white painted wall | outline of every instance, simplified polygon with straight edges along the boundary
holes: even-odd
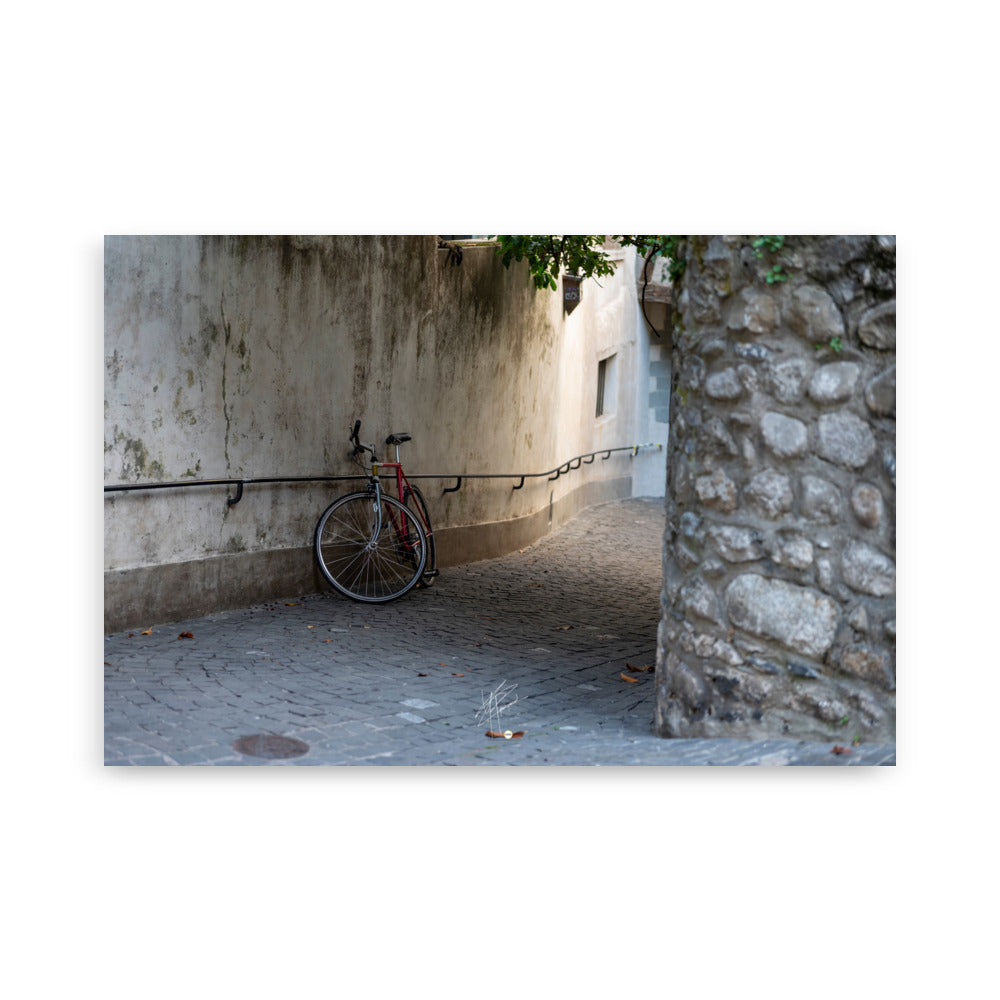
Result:
[[[523,264],[505,271],[491,247],[467,248],[461,266],[451,266],[433,237],[108,237],[105,244],[105,484],[216,478],[351,474],[347,436],[354,418],[362,419],[363,439],[382,441],[391,430],[414,435],[402,452],[408,471],[416,473],[539,473],[583,452],[635,443],[645,432],[634,392],[648,384],[646,349],[635,320],[635,252],[622,252],[616,275],[583,283],[582,303],[566,317],[560,294],[535,291]],[[307,547],[318,513],[343,486],[248,486],[240,504],[228,507],[221,487],[105,495],[105,569],[113,572],[243,553]],[[549,506],[587,480],[632,475],[641,463],[625,455],[593,463],[555,481],[531,480],[513,493],[510,481],[468,480],[459,493],[439,496],[447,481],[424,481],[436,528],[517,519]],[[619,397],[610,416],[595,419],[598,358],[616,353]]]

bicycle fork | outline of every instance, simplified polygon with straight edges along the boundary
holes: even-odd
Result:
[[[381,493],[381,488],[375,471],[369,487],[370,496],[374,514],[372,531],[366,547],[370,551],[374,551],[378,545],[378,540],[382,532],[383,524]],[[373,466],[373,470],[378,468]]]

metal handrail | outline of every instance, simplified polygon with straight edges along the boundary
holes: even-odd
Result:
[[[189,488],[221,485],[236,486],[236,497],[227,497],[227,504],[232,507],[242,499],[244,487],[248,485],[303,482],[327,482],[361,480],[369,480],[369,475],[332,476],[228,478],[114,485],[104,487],[105,493],[160,489]],[[595,451],[577,456],[545,472],[520,474],[421,474],[407,475],[407,479],[455,479],[457,484],[442,491],[442,495],[459,491],[464,479],[519,479],[518,484],[512,487],[512,491],[522,488],[526,479],[547,477],[549,481],[554,481],[583,464],[591,464],[599,454],[603,460],[608,460],[612,453],[630,451],[633,458],[641,448],[663,448],[661,443],[645,443]],[[383,478],[392,478],[394,473],[386,473]]]

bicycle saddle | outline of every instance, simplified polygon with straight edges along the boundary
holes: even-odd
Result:
[[[396,446],[412,439],[410,433],[393,433],[388,436],[385,443],[390,446]]]

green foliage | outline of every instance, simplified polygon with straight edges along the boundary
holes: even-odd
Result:
[[[662,255],[668,259],[668,271],[673,282],[678,283],[683,276],[686,266],[686,260],[684,242],[687,237],[682,235],[620,235],[613,237],[623,246],[635,246],[642,257]]]
[[[754,254],[758,259],[763,258],[764,252],[777,253],[784,247],[785,235],[757,235],[752,242]],[[773,264],[765,276],[766,284],[775,284],[787,281],[788,275],[784,273],[780,264]]]
[[[598,235],[499,235],[495,237],[499,244],[497,250],[506,268],[514,261],[527,260],[535,286],[540,289],[557,289],[560,271],[587,277],[611,275],[616,268],[602,247],[606,237]]]
[[[561,271],[586,277],[610,275],[615,269],[604,248],[605,236],[587,235],[509,235],[492,237],[498,241],[497,250],[505,267],[516,261],[527,260],[535,286],[540,289],[557,290]],[[687,235],[616,235],[610,237],[623,246],[634,246],[642,257],[664,256],[667,260],[670,277],[675,284],[681,280],[685,272],[687,260]],[[783,249],[786,237],[782,235],[758,235],[753,238],[752,245],[756,258],[763,258],[765,253],[775,254]],[[785,282],[788,278],[781,264],[773,263],[764,277],[770,285]]]
[[[559,274],[563,271],[584,277],[605,276],[614,273],[614,266],[604,249],[605,235],[499,235],[494,237],[499,243],[497,250],[505,267],[516,261],[527,260],[535,287],[557,290]],[[673,281],[678,281],[683,274],[686,263],[682,246],[683,236],[659,235],[612,236],[621,246],[635,246],[642,256],[663,254],[669,259],[668,269]]]
[[[814,345],[814,350],[819,351],[824,350],[827,346],[836,353],[840,353],[843,348],[843,342],[841,337],[833,337],[827,345],[819,344]]]
[[[756,257],[761,258],[764,250],[775,253],[782,249],[785,239],[785,235],[762,235],[755,238],[752,245],[754,249]]]

